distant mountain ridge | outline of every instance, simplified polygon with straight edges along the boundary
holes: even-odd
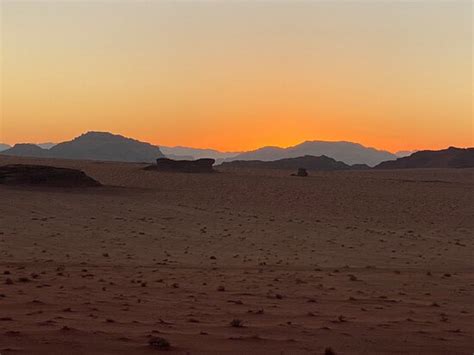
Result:
[[[38,150],[31,147],[27,150],[23,147],[15,147],[5,150],[2,154],[25,156],[45,156],[55,158],[101,160],[132,162],[151,162],[158,158],[165,156],[172,159],[181,160],[208,158],[215,159],[217,164],[224,161],[245,160],[257,160],[268,161],[300,157],[307,155],[316,156],[326,156],[345,163],[349,165],[362,164],[373,166],[383,161],[397,159],[396,155],[388,152],[366,147],[360,144],[349,142],[308,141],[295,146],[286,148],[276,147],[264,147],[250,152],[222,152],[212,149],[193,148],[180,146],[172,147],[159,147],[148,143],[106,132],[88,132],[70,141],[57,144],[47,143],[41,146],[49,149]]]
[[[37,157],[48,157],[48,151],[34,144],[21,143],[17,144],[16,144],[12,147],[6,150],[1,152],[0,154],[16,156]]]
[[[356,165],[352,166],[323,155],[324,156],[316,156],[306,155],[302,157],[288,158],[272,161],[250,160],[239,160],[223,163],[218,167],[227,168],[271,169],[290,170],[296,170],[300,168],[304,168],[308,171],[323,171],[346,170],[355,169],[353,170],[370,169],[367,165]]]
[[[104,132],[88,132],[72,140],[55,145],[49,149],[43,149],[36,145],[30,144],[18,144],[11,148],[1,153],[7,155],[40,157],[72,159],[111,161],[136,162],[153,162],[158,158],[164,157],[159,147],[143,142],[122,136]]]
[[[13,147],[6,144],[0,144],[0,153],[8,155],[61,158],[76,159],[109,160],[116,161],[138,161],[151,162],[160,157],[166,156],[171,159],[182,160],[189,160],[206,158],[210,158],[220,162],[227,158],[235,156],[242,152],[222,152],[212,149],[193,148],[178,146],[172,147],[162,146],[158,147],[148,143],[105,132],[88,132],[70,141],[57,144],[55,143],[27,144],[28,148],[23,144],[18,144]],[[117,145],[114,151],[113,144]],[[157,156],[157,147],[160,151]],[[125,146],[128,151],[124,152]],[[118,151],[120,145],[121,152]]]
[[[45,143],[31,144],[39,147],[43,149],[49,149],[55,145],[57,144],[49,142],[47,143]],[[7,144],[0,143],[0,152],[2,152],[12,148],[13,147]],[[29,143],[25,143],[28,144],[29,146]]]
[[[220,152],[216,150],[184,147],[165,147],[161,148],[155,145],[119,135],[106,132],[95,132],[91,131],[81,135],[69,141],[57,144],[51,143],[40,144],[48,150],[34,144],[17,144],[12,147],[5,144],[0,144],[0,154],[17,156],[51,158],[152,163],[157,159],[165,157],[177,160],[192,160],[206,158],[215,159],[217,164],[224,162],[243,161],[260,161],[249,164],[263,166],[262,162],[280,161],[275,165],[288,164],[288,168],[293,168],[292,162],[281,162],[281,160],[294,158],[311,159],[306,156],[330,158],[338,163],[342,163],[353,169],[364,169],[375,166],[379,169],[394,169],[436,167],[473,167],[472,160],[473,148],[462,149],[453,147],[438,151],[419,151],[409,155],[410,151],[397,152],[396,154],[350,142],[308,141],[288,148],[274,147],[265,147],[255,150],[241,153],[235,152]],[[246,166],[242,163],[237,163],[232,166]],[[336,169],[336,165],[332,164],[331,169]],[[271,167],[272,163],[265,166]],[[397,154],[403,156],[397,158]]]
[[[374,168],[379,169],[402,169],[425,168],[470,168],[474,167],[474,148],[459,148],[451,147],[447,149],[435,151],[426,150],[416,152],[407,157],[399,158],[394,161],[387,161],[379,164]]]
[[[342,141],[338,142],[320,141],[307,141],[297,145],[288,148],[274,147],[264,147],[256,150],[243,153],[231,158],[226,159],[226,161],[241,160],[254,160],[269,161],[290,158],[302,157],[306,155],[317,156],[326,156],[345,163],[349,165],[360,164],[365,164],[370,166],[374,166],[384,161],[391,160],[395,160],[397,156],[389,152],[368,147],[355,143]]]

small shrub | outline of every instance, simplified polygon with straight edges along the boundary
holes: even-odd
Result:
[[[239,319],[233,319],[230,323],[231,326],[234,327],[239,328],[243,327],[243,321]]]
[[[150,347],[160,350],[168,350],[171,348],[171,344],[170,343],[167,339],[160,337],[153,337],[151,338],[150,338],[148,343]]]

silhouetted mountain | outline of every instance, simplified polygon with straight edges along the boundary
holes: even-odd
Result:
[[[401,169],[424,168],[467,168],[474,167],[474,148],[468,148],[464,149],[460,148],[451,147],[445,150],[433,151],[426,150],[424,151],[418,151],[407,157],[399,158],[397,160],[384,162],[376,166],[377,169]]]
[[[122,136],[104,132],[89,132],[72,140],[55,145],[49,149],[43,149],[36,145],[32,144],[18,144],[13,147],[2,152],[1,154],[31,157],[41,157],[71,159],[134,162],[152,162],[163,156],[159,148],[153,145],[128,138]]]
[[[1,152],[1,154],[15,156],[38,157],[47,157],[48,155],[48,151],[43,149],[36,145],[32,144],[16,144],[11,148]]]
[[[344,163],[328,157],[326,156],[313,156],[308,155],[300,157],[283,159],[272,161],[265,161],[257,160],[224,162],[218,167],[227,168],[271,169],[290,170],[296,170],[302,168],[308,171],[326,171],[359,169],[370,168],[364,164],[363,166],[357,165],[354,168]]]
[[[0,152],[4,151],[11,148],[11,146],[9,145],[0,143]]]
[[[242,152],[222,152],[212,149],[205,149],[184,147],[180,146],[172,147],[160,146],[160,149],[165,156],[172,159],[186,159],[190,160],[195,159],[209,158],[214,159],[218,162],[223,160],[229,158],[236,156]]]
[[[111,161],[136,162],[152,162],[159,158],[164,156],[158,147],[144,142],[105,132],[89,132],[76,138],[71,141],[60,143],[49,149],[50,156],[56,158],[96,160]]]
[[[349,165],[358,164],[365,164],[372,166],[388,160],[393,160],[397,158],[395,155],[389,152],[366,147],[356,143],[346,142],[308,141],[295,146],[286,148],[274,147],[265,147],[252,151],[243,153],[231,158],[226,159],[226,161],[241,160],[254,160],[271,161],[280,159],[300,157],[307,155],[318,156],[326,156],[345,163]]]

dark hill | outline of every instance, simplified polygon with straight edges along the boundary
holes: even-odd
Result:
[[[375,167],[377,169],[403,169],[426,168],[467,168],[474,167],[474,148],[468,148],[464,149],[460,148],[451,147],[445,150],[433,151],[426,150],[416,152],[407,157],[399,158],[394,161],[383,162]]]
[[[0,166],[0,184],[15,185],[25,185],[74,188],[75,187],[88,187],[101,186],[101,184],[84,173],[80,170],[38,165],[27,165],[18,164],[12,165]]]
[[[57,144],[49,150],[50,156],[56,158],[75,159],[130,162],[152,162],[159,158],[164,156],[158,147],[148,143],[105,132],[89,132],[70,141]]]
[[[262,161],[258,160],[246,161],[240,161],[224,162],[219,166],[223,168],[246,168],[269,169],[292,170],[296,170],[300,168],[304,168],[308,171],[322,171],[345,170],[351,169],[351,166],[326,156],[314,156],[306,155],[301,157],[283,159],[272,161]],[[362,169],[362,166],[357,167]]]
[[[60,143],[48,149],[43,149],[35,144],[18,144],[13,147],[2,152],[0,154],[29,157],[36,157],[89,160],[136,162],[154,162],[157,158],[164,157],[158,146],[128,138],[122,136],[104,132],[89,132],[69,141]]]

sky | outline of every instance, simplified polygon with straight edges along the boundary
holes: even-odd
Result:
[[[68,140],[86,131],[109,131],[160,145],[180,145],[234,151],[254,149],[265,145],[288,146],[307,140],[352,141],[390,151],[473,146],[473,96],[472,92],[473,44],[473,6],[471,1],[437,0],[412,1],[396,0],[270,1],[194,0],[184,1],[78,0],[44,1],[0,0],[0,65],[0,143],[61,141]]]

